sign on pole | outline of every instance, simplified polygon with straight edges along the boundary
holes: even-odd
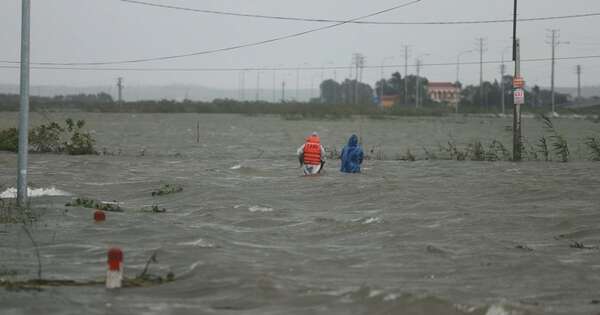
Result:
[[[516,89],[520,89],[524,88],[525,84],[523,77],[517,76],[513,78],[513,87]]]
[[[525,102],[525,93],[523,89],[519,88],[518,88],[514,90],[514,104],[519,105],[523,105]]]

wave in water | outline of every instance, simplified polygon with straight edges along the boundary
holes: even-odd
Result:
[[[56,187],[44,188],[34,188],[28,187],[28,197],[55,196],[70,196],[71,194],[67,192],[54,188]],[[11,187],[0,193],[0,198],[17,198],[17,188]]]

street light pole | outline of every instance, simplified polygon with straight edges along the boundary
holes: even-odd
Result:
[[[21,37],[21,53],[20,76],[20,101],[19,124],[18,169],[17,188],[17,207],[25,207],[28,203],[27,180],[28,152],[28,126],[29,104],[29,84],[30,62],[30,0],[22,0],[22,14]]]

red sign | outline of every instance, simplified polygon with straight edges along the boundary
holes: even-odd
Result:
[[[523,89],[518,88],[516,89],[515,89],[513,94],[514,98],[514,104],[519,105],[521,105],[525,103],[525,93]]]
[[[524,87],[525,86],[525,82],[523,78],[519,76],[518,76],[513,79],[513,87],[517,89],[520,89]]]

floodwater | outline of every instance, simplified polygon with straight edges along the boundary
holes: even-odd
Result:
[[[418,158],[452,139],[458,143],[497,139],[509,147],[511,118],[475,117],[416,118],[288,121],[275,116],[172,114],[112,114],[54,113],[32,116],[33,125],[50,119],[85,118],[98,141],[97,147],[109,154],[96,156],[30,155],[29,181],[32,187],[71,195],[32,197],[33,208],[41,217],[29,228],[40,253],[43,279],[101,280],[106,272],[106,250],[114,245],[124,249],[126,277],[138,275],[154,252],[158,261],[150,265],[150,273],[163,276],[172,271],[176,281],[154,286],[108,291],[101,286],[45,288],[41,291],[0,289],[0,314],[490,314],[599,314],[600,306],[600,163],[589,161],[582,140],[587,136],[600,134],[600,125],[583,119],[557,119],[553,122],[569,141],[572,161],[568,163],[531,161],[519,163],[432,160],[400,161],[394,157],[410,149]],[[352,132],[359,134],[367,150],[375,148],[389,158],[365,161],[361,175],[345,175],[338,172],[339,160],[329,160],[321,177],[303,177],[294,153],[305,136],[318,130],[326,147],[339,150]],[[0,224],[0,279],[35,279],[38,267],[34,246],[19,224]],[[77,196],[119,202],[125,213],[107,213],[107,222],[93,223],[92,210],[63,206]],[[15,185],[16,154],[0,153],[0,193]],[[541,121],[525,119],[525,136],[534,140],[543,133]],[[153,197],[151,192],[166,183],[183,185],[181,193]],[[0,127],[16,125],[16,113],[0,113]],[[167,210],[164,214],[141,211],[154,205]],[[196,144],[196,126],[199,121],[200,138]]]

